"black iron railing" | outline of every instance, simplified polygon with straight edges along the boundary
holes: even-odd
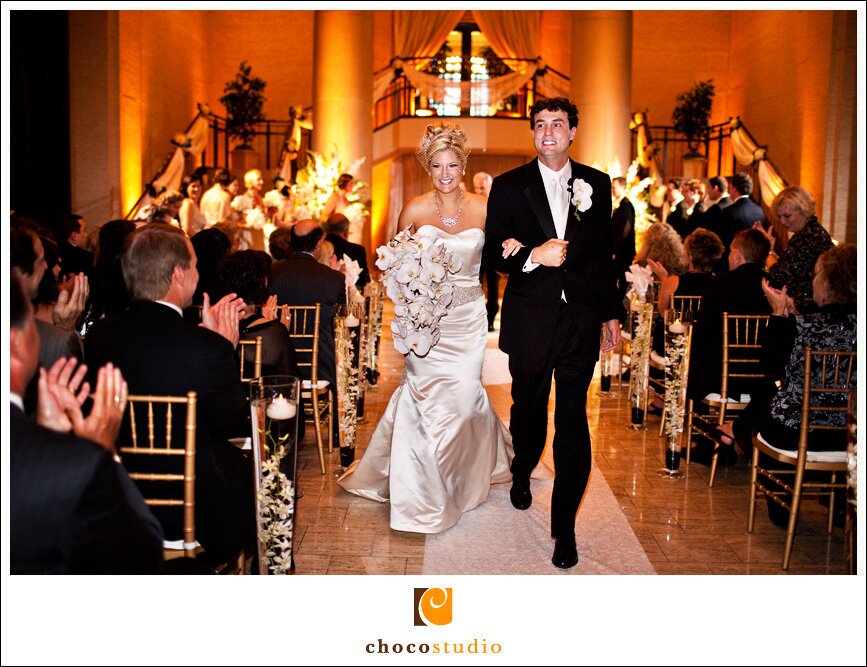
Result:
[[[544,93],[556,90],[569,91],[569,78],[549,66],[541,70],[537,70],[531,78],[517,90],[501,99],[491,101],[485,105],[493,109],[492,113],[479,113],[481,105],[467,104],[465,100],[461,105],[452,105],[449,112],[442,111],[448,101],[420,94],[407,77],[399,71],[380,97],[374,101],[374,130],[379,129],[398,119],[418,116],[485,117],[527,119],[529,109],[535,99],[547,97]],[[408,64],[415,61],[431,59],[410,58],[402,60]],[[547,86],[541,85],[541,77],[546,77],[545,81],[551,83]],[[490,80],[496,80],[493,75]]]

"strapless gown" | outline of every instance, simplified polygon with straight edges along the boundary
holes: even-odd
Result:
[[[479,286],[479,268],[486,234],[480,229],[468,229],[454,235],[430,225],[424,225],[415,233],[436,235],[462,262],[462,269],[452,277],[457,293],[472,300],[453,306],[440,322],[441,338],[425,357],[419,358],[413,352],[405,356],[405,370],[400,386],[395,390],[362,458],[354,463],[337,481],[344,489],[357,495],[382,502],[390,501],[391,527],[396,530],[424,533],[439,533],[453,526],[463,513],[476,507],[487,498],[491,484],[511,481],[510,465],[513,454],[510,434],[493,410],[480,379],[487,340],[487,319],[485,301]]]

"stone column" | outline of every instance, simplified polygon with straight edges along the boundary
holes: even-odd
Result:
[[[100,225],[108,220],[122,216],[141,193],[141,162],[129,164],[121,159],[122,137],[125,133],[122,124],[119,85],[120,76],[119,11],[70,11],[69,17],[70,146],[72,210],[85,218],[90,225]],[[140,148],[140,137],[127,138]]]
[[[314,47],[313,116],[312,149],[328,158],[336,146],[338,156],[346,166],[364,156],[365,162],[354,176],[371,184],[373,135],[372,124],[373,16],[371,11],[334,10],[330,11],[316,11],[314,21]],[[363,243],[367,246],[369,239],[369,224],[365,224]]]
[[[631,161],[631,153],[629,123],[631,112],[632,46],[632,11],[573,11],[572,38],[571,95],[579,110],[579,122],[577,134],[571,152],[573,158],[585,164],[599,163],[605,168],[617,159],[624,173]]]

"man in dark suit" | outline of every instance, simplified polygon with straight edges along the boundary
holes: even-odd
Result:
[[[348,241],[349,219],[341,213],[334,213],[327,219],[325,227],[325,240],[331,242],[334,248],[335,255],[341,260],[346,256],[358,263],[361,270],[356,285],[358,289],[363,291],[364,287],[370,282],[370,275],[367,264],[367,254],[364,246]]]
[[[615,274],[618,284],[618,292],[621,299],[625,298],[628,284],[625,278],[625,273],[632,263],[636,253],[635,242],[635,207],[626,195],[626,179],[622,177],[616,177],[612,180],[611,191],[614,204],[611,221]]]
[[[688,397],[699,402],[709,393],[719,391],[722,368],[722,314],[763,314],[770,313],[770,307],[762,289],[761,282],[765,276],[764,265],[770,250],[770,242],[759,230],[747,229],[737,233],[732,243],[728,260],[729,270],[711,278],[704,290],[693,335],[688,384]],[[731,394],[740,390],[736,386]]]
[[[61,274],[66,275],[82,273],[90,277],[93,269],[94,261],[94,254],[82,247],[87,242],[86,221],[79,215],[71,214],[58,223],[55,235],[58,243],[61,260]]]
[[[23,414],[23,391],[38,367],[39,335],[29,300],[25,297],[17,272],[13,271],[10,284],[10,569],[13,574],[158,573],[162,566],[162,531],[120,463],[114,461],[114,443],[126,404],[126,388],[119,372],[109,368],[101,372],[90,414],[85,419],[70,385],[76,388],[75,361],[61,364],[41,376],[38,424]],[[81,401],[89,388],[82,387]]]
[[[556,567],[570,568],[578,562],[574,531],[576,513],[587,484],[591,466],[591,443],[585,408],[586,394],[599,353],[600,325],[605,324],[602,350],[612,349],[619,340],[619,320],[622,314],[613,272],[612,252],[610,180],[606,174],[570,160],[567,152],[577,130],[577,107],[564,97],[538,101],[531,109],[531,128],[538,159],[495,178],[488,203],[486,256],[493,266],[509,274],[503,302],[500,348],[509,355],[513,402],[510,427],[516,454],[511,467],[513,482],[509,497],[518,510],[531,506],[530,475],[540,459],[546,439],[548,402],[553,372],[556,380],[555,435],[553,445],[556,474],[552,499],[551,530],[555,545],[552,561]]]
[[[734,175],[731,180],[730,187],[732,203],[722,213],[722,224],[719,236],[725,248],[729,248],[735,235],[742,230],[751,228],[755,222],[761,222],[763,227],[766,225],[766,218],[760,206],[750,198],[753,188],[752,179],[748,174],[741,172]]]
[[[182,318],[182,309],[190,305],[198,280],[195,250],[181,231],[165,225],[146,225],[126,237],[121,262],[124,278],[134,303],[126,313],[96,322],[85,341],[85,357],[93,367],[110,361],[121,369],[133,394],[182,396],[191,390],[198,393],[196,445],[196,536],[212,565],[224,563],[255,544],[255,520],[253,478],[249,460],[227,439],[250,434],[246,396],[233,358],[238,339],[238,308],[243,306],[231,293],[212,306],[205,297],[201,327],[187,322]],[[180,539],[182,526],[180,513],[167,508],[155,512],[163,525],[168,540]],[[183,416],[173,419],[173,441],[183,442]],[[129,468],[147,466],[146,461],[129,462]]]
[[[716,176],[709,179],[707,190],[707,195],[701,219],[697,226],[708,230],[720,236],[722,227],[722,211],[732,203],[731,197],[728,194],[728,181],[722,176]]]
[[[333,321],[338,306],[346,305],[345,280],[343,274],[318,262],[323,242],[323,230],[314,220],[301,220],[291,229],[291,241],[294,253],[290,258],[273,264],[270,294],[277,294],[279,305],[313,305],[320,302],[319,376],[334,385],[336,378]]]
[[[323,241],[323,230],[314,220],[301,220],[291,229],[290,240],[295,253],[287,259],[273,264],[270,293],[276,294],[280,305],[320,305],[318,373],[319,379],[329,381],[334,406],[337,407],[336,382],[336,360],[333,321],[338,306],[346,305],[345,279],[342,273],[319,263]],[[338,419],[333,419],[333,436],[335,444],[339,443]]]

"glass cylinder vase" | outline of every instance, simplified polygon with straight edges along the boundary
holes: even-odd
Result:
[[[679,471],[681,455],[681,438],[685,416],[690,334],[691,324],[690,318],[683,313],[668,309],[665,314],[664,322],[665,360],[665,393],[663,410],[664,430],[666,446],[665,455],[665,467],[659,474],[672,477],[683,476]]]
[[[259,567],[260,574],[291,574],[295,572],[293,535],[297,490],[296,469],[299,419],[303,419],[303,414],[299,414],[300,379],[287,375],[271,375],[254,379],[249,386],[252,423],[252,443],[255,482]]]
[[[644,427],[648,388],[648,379],[651,345],[651,337],[654,305],[646,301],[645,294],[633,294],[631,301],[630,316],[632,320],[632,331],[630,377],[630,393],[631,425],[635,428]]]

